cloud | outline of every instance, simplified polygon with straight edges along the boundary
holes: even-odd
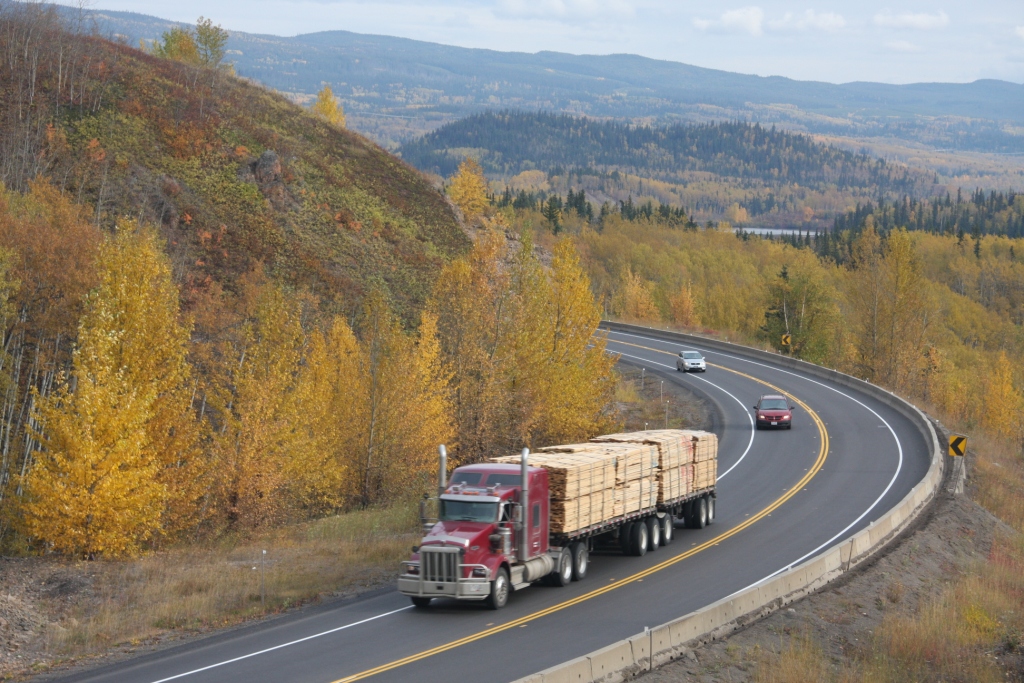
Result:
[[[534,18],[577,21],[581,18],[591,20],[600,17],[632,17],[635,13],[632,4],[623,0],[499,0],[497,14],[521,18]]]
[[[886,44],[887,47],[892,50],[897,52],[908,53],[920,52],[922,48],[908,41],[902,40],[897,41],[893,41]]]
[[[847,22],[842,15],[830,12],[818,13],[813,10],[807,10],[801,15],[797,15],[787,12],[782,19],[769,21],[768,26],[774,30],[802,30],[834,31],[844,28]]]
[[[718,30],[728,32],[742,31],[754,36],[760,36],[763,32],[764,12],[760,7],[751,6],[728,11],[722,14],[718,20],[693,19],[693,25],[700,30]]]
[[[888,28],[906,28],[922,30],[927,30],[943,28],[949,24],[949,17],[944,11],[940,11],[935,14],[921,13],[907,13],[893,14],[889,9],[875,15],[872,22],[877,26]]]
[[[1015,30],[1016,35],[1021,38],[1024,39],[1024,26],[1018,26]]]

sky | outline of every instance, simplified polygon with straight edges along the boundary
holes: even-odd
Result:
[[[873,81],[892,83],[927,82],[966,82],[990,77],[1024,84],[1024,0],[948,0],[944,2],[890,0],[715,2],[688,0],[87,0],[88,8],[138,12],[191,23],[202,14],[227,29],[287,36],[335,29],[404,37],[458,46],[529,52],[550,50],[580,54],[627,53],[750,74],[832,82]]]

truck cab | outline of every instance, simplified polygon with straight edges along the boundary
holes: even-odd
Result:
[[[404,563],[398,582],[399,591],[410,596],[415,605],[425,608],[435,596],[462,600],[486,600],[494,609],[503,606],[510,592],[551,574],[556,562],[549,547],[549,493],[547,470],[527,466],[522,465],[487,463],[457,468],[438,496],[438,519],[426,534],[410,559]],[[527,471],[528,486],[524,496],[522,471]]]

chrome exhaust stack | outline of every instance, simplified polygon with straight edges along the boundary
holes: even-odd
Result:
[[[528,536],[530,528],[530,506],[529,491],[528,464],[529,448],[523,448],[521,458],[521,489],[520,502],[522,510],[521,517],[521,526],[519,538],[519,547],[518,558],[519,562],[524,562],[528,560],[530,556],[529,551],[529,543]]]
[[[445,445],[441,444],[438,448],[439,452],[439,463],[438,486],[438,497],[444,494],[447,484],[447,454]]]

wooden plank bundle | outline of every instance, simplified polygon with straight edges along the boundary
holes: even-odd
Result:
[[[691,437],[693,448],[693,462],[703,462],[716,459],[718,447],[718,440],[716,435],[709,432],[694,430],[680,430]]]
[[[657,481],[657,493],[656,502],[660,503],[684,496],[691,491],[693,472],[691,465],[693,458],[696,432],[685,430],[648,430],[637,432],[607,435],[591,439],[595,443],[628,443],[651,445],[656,448],[658,461],[656,477]]]
[[[638,479],[629,482],[622,486],[617,486],[614,491],[615,495],[615,510],[616,516],[638,512],[647,508],[653,507],[657,503],[658,485],[657,478],[652,476]]]
[[[606,455],[600,453],[575,451],[544,450],[531,455],[529,461],[531,466],[541,467],[547,470],[551,499],[568,500],[593,494],[615,486],[615,470],[614,461]],[[493,459],[494,462],[518,464],[521,456],[504,456]]]
[[[555,533],[565,533],[598,524],[616,516],[615,507],[615,491],[612,487],[604,490],[570,500],[551,500],[551,530]]]
[[[699,490],[711,487],[715,485],[717,476],[717,460],[705,460],[705,461],[693,463],[694,473],[693,490]]]
[[[658,472],[658,492],[657,503],[661,503],[682,497],[692,491],[693,466],[690,462],[678,467]]]

